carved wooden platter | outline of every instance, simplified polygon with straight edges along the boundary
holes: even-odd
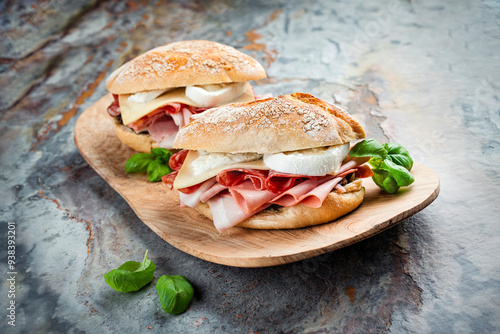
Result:
[[[106,110],[112,100],[111,94],[102,98],[82,113],[75,125],[75,142],[82,155],[101,177],[109,183],[128,203],[140,219],[159,236],[173,246],[189,254],[208,261],[229,266],[244,267],[261,267],[279,265],[309,258],[335,250],[365,239],[393,226],[426,207],[439,195],[439,178],[431,169],[416,163],[411,171],[416,180],[413,184],[393,195],[384,193],[369,179],[362,180],[367,192],[364,201],[355,211],[333,222],[317,226],[293,230],[254,230],[236,227],[221,234],[214,227],[211,221],[190,208],[180,208],[177,192],[168,190],[163,183],[149,183],[146,175],[126,174],[124,170],[125,161],[136,152],[122,144],[115,135],[112,119],[108,115]]]

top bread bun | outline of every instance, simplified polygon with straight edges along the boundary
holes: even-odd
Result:
[[[306,93],[296,93],[289,95],[280,95],[275,98],[271,98],[245,103],[232,104],[211,109],[191,117],[192,121],[180,130],[173,145],[175,149],[201,150],[209,152],[238,153],[249,152],[255,152],[263,154],[270,154],[318,147],[338,145],[364,138],[365,132],[362,126],[349,114],[341,108],[326,102]]]
[[[114,94],[131,94],[143,91],[166,89],[172,87],[180,87],[221,83],[242,82],[260,79],[266,77],[265,71],[259,63],[249,56],[229,46],[214,42],[201,40],[193,40],[170,43],[153,49],[131,60],[115,70],[108,78],[106,82],[107,89]]]

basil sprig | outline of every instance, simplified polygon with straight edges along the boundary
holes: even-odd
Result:
[[[163,275],[158,280],[156,284],[156,290],[157,290],[162,308],[166,312],[172,314],[179,314],[185,311],[188,307],[193,297],[194,290],[191,284],[184,276],[178,275],[171,276]]]
[[[148,252],[146,249],[144,260],[141,262],[130,261],[126,262],[116,269],[112,270],[104,275],[104,279],[109,286],[115,290],[121,292],[128,292],[137,291],[152,281],[156,266],[151,260],[147,259]]]
[[[165,149],[161,148],[156,148],[151,150],[151,154],[145,153],[141,153],[135,154],[126,162],[125,167],[125,171],[128,173],[147,173],[150,182],[157,182],[161,180],[161,177],[168,174],[172,171],[168,164],[168,162],[173,153]]]
[[[372,178],[375,183],[383,190],[389,193],[396,193],[401,186],[408,186],[414,182],[414,178],[410,172],[413,165],[413,161],[408,151],[402,145],[395,143],[391,143],[381,144],[372,138],[359,142],[351,148],[349,155],[353,157],[371,157],[369,161],[374,174]]]

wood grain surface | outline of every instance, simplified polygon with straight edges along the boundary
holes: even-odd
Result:
[[[141,220],[163,239],[175,247],[187,253],[205,260],[229,266],[244,267],[261,267],[279,265],[305,259],[344,247],[374,235],[394,225],[425,208],[439,195],[439,178],[433,171],[415,162],[412,172],[415,178],[415,183],[393,195],[384,193],[369,179],[362,180],[366,190],[365,200],[359,208],[347,215],[333,222],[317,226],[293,230],[254,230],[235,227],[221,234],[214,227],[211,221],[190,208],[180,208],[177,193],[166,188],[163,183],[150,183],[145,175],[126,174],[124,170],[125,161],[136,152],[123,145],[114,134],[113,119],[107,115],[106,109],[112,100],[111,95],[106,95],[82,113],[75,126],[75,142],[82,155],[101,177],[109,183],[127,202]]]

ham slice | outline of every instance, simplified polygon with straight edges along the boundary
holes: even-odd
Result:
[[[160,108],[134,122],[125,125],[131,128],[136,132],[139,133],[147,130],[149,125],[159,116],[165,115],[166,114],[164,109]]]
[[[212,178],[202,183],[196,190],[192,192],[187,194],[185,193],[179,192],[179,196],[181,204],[181,206],[188,206],[194,208],[195,208],[200,201],[200,197],[204,194],[203,193],[213,186],[216,182],[216,181],[215,177]]]
[[[299,203],[312,207],[317,208],[321,207],[322,203],[328,195],[342,179],[342,177],[326,176],[320,179],[313,179],[305,181],[281,194],[271,201],[272,203],[287,207],[293,206]]]
[[[256,189],[253,185],[251,180],[247,180],[243,182],[229,188],[229,193],[230,193],[240,209],[245,215],[250,212],[254,212],[258,208],[271,201],[276,197],[276,194],[268,190],[264,190]]]
[[[148,131],[154,140],[158,143],[160,147],[171,148],[176,135],[179,130],[189,122],[191,116],[204,111],[209,108],[203,108],[195,107],[179,103],[170,103],[153,111],[147,115],[134,122],[127,124],[127,126],[131,128],[137,133]],[[112,116],[117,116],[121,114],[118,101],[118,96],[114,96],[115,100],[108,108],[108,113]]]
[[[192,114],[188,108],[183,108],[179,111],[174,113],[164,112],[166,113],[161,113],[153,117],[151,122],[146,126],[147,130],[153,139],[158,143],[160,147],[171,148],[178,132],[180,128],[186,125],[186,122]],[[168,105],[176,110],[181,107],[174,108],[170,105]]]
[[[210,199],[228,188],[227,186],[224,186],[216,182],[212,187],[204,192],[202,196],[200,196],[200,201],[205,203],[206,202]]]
[[[212,219],[217,230],[221,232],[240,223],[246,219],[261,211],[271,205],[269,204],[265,204],[251,212],[245,213],[242,212],[234,199],[230,196],[216,196],[208,201],[211,211],[212,215]]]
[[[339,182],[335,187],[336,190],[342,193],[345,193],[346,191],[346,190]]]
[[[152,138],[158,143],[160,147],[164,147],[168,148],[172,147],[172,145],[179,128],[175,123],[173,118],[166,114],[162,114],[154,117],[152,121],[147,128],[148,131]]]

